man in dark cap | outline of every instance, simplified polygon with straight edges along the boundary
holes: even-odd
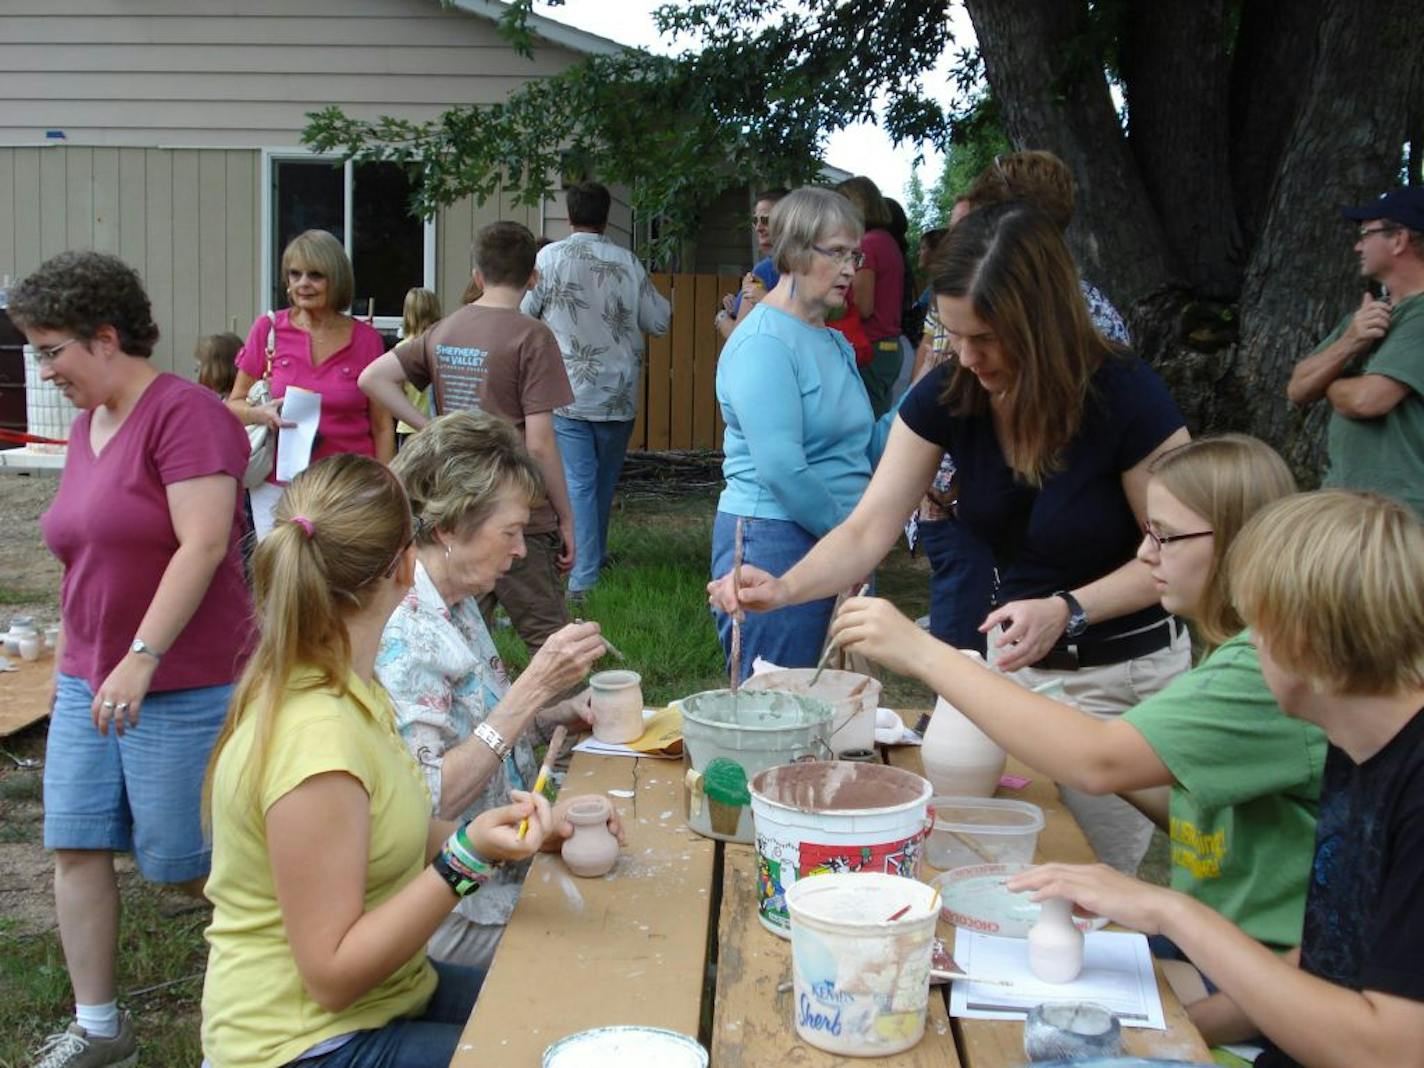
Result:
[[[1365,291],[1360,303],[1311,354],[1296,366],[1286,392],[1293,404],[1306,406],[1325,396],[1333,408],[1328,432],[1326,486],[1375,491],[1394,496],[1424,515],[1424,294],[1424,186],[1393,189],[1367,205],[1341,208],[1344,217],[1359,223],[1356,246],[1362,276],[1382,286],[1382,298]]]

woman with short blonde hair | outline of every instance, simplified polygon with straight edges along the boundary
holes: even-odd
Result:
[[[589,713],[589,694],[581,685],[590,667],[606,651],[597,624],[577,621],[553,633],[511,685],[477,602],[524,552],[523,530],[532,506],[544,498],[541,474],[512,423],[488,413],[465,411],[438,417],[410,439],[391,466],[407,491],[413,516],[416,557],[412,586],[392,614],[382,633],[375,669],[394,704],[401,735],[423,772],[436,818],[467,820],[509,803],[513,790],[534,780],[539,770],[533,744],[548,739],[556,726],[584,729]],[[526,868],[516,864],[494,876],[484,892],[457,907],[432,935],[428,947],[432,959],[482,967],[489,963],[517,899]],[[563,815],[578,798],[561,798],[554,811],[555,838],[568,832]]]
[[[255,321],[237,358],[237,375],[226,403],[245,425],[266,425],[273,434],[290,425],[280,414],[287,388],[296,387],[318,393],[322,401],[311,462],[342,453],[372,456],[386,463],[395,454],[394,425],[389,413],[362,393],[357,383],[361,371],[384,352],[384,343],[376,329],[348,314],[354,293],[353,268],[340,242],[327,231],[310,230],[293,237],[284,250],[281,263],[290,307],[260,315]],[[249,490],[256,533],[260,539],[270,531],[281,490],[274,468],[264,483]],[[273,400],[263,405],[249,405],[247,398],[254,384],[267,377]]]

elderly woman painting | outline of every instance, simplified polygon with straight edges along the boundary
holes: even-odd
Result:
[[[827,313],[846,303],[861,256],[862,225],[856,208],[843,196],[825,189],[800,188],[778,202],[771,214],[772,257],[779,274],[777,284],[736,329],[719,359],[715,389],[726,423],[724,485],[714,526],[711,573],[721,576],[732,569],[737,521],[744,521],[744,562],[777,576],[791,568],[829,531],[849,515],[869,482],[874,418],[849,342],[826,324]],[[746,619],[742,625],[742,672],[745,677],[758,655],[787,668],[815,665],[830,621],[834,598],[824,598]],[[718,627],[724,650],[730,651],[731,617],[718,612]]]
[[[465,820],[510,803],[512,789],[531,789],[538,772],[533,736],[561,724],[577,727],[588,717],[588,692],[560,702],[556,699],[583,678],[605,649],[597,623],[573,623],[554,633],[511,685],[476,603],[524,552],[523,533],[532,505],[543,497],[542,478],[511,423],[480,412],[458,412],[436,419],[408,441],[391,465],[409,496],[414,517],[417,554],[414,583],[384,628],[375,671],[394,702],[401,733],[425,773],[437,818]],[[480,894],[464,900],[430,939],[429,951],[435,960],[475,966],[487,965],[516,901],[527,866],[511,865],[496,875]],[[554,842],[573,830],[562,817],[571,799],[561,799],[555,810]]]

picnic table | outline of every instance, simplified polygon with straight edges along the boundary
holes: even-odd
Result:
[[[711,1068],[751,1068],[778,1063],[814,1066],[881,1064],[898,1068],[1005,1068],[1024,1064],[1021,1022],[949,1019],[946,986],[932,988],[925,1036],[915,1049],[872,1061],[829,1055],[800,1041],[792,1024],[790,944],[764,930],[756,916],[754,847],[705,839],[687,829],[684,819],[681,761],[603,757],[577,753],[571,763],[563,790],[607,794],[625,825],[628,841],[613,872],[600,879],[573,878],[555,853],[536,856],[450,1068],[538,1068],[544,1049],[559,1038],[585,1029],[616,1024],[650,1025],[696,1036],[711,1052]],[[1043,807],[1047,824],[1038,841],[1038,859],[1088,862],[1095,859],[1082,833],[1047,778],[1011,760],[1009,771],[1034,781],[1009,795]],[[1168,1031],[1124,1029],[1125,1047],[1130,1053],[1208,1063],[1211,1056],[1158,970]],[[888,749],[888,762],[918,773],[922,770],[917,747]],[[954,928],[941,921],[939,934],[950,946]]]

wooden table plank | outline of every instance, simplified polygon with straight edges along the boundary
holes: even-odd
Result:
[[[1040,862],[1094,863],[1097,859],[1075,819],[1059,799],[1056,786],[1050,778],[1010,757],[1005,773],[1032,779],[1029,785],[1018,791],[1001,787],[997,796],[1033,803],[1044,810],[1045,826],[1039,837],[1034,860]],[[1167,1031],[1133,1028],[1123,1028],[1125,1053],[1211,1064],[1210,1052],[1155,962]],[[1022,1042],[1023,1025],[1018,1021],[953,1019],[966,1068],[1016,1068],[1024,1062]],[[891,765],[924,774],[919,747],[888,747],[886,754]],[[953,926],[941,921],[940,934],[947,946],[953,944]],[[910,724],[918,718],[918,713],[906,712],[901,715]]]
[[[8,658],[18,670],[0,673],[0,738],[16,733],[49,715],[49,696],[55,668],[53,650],[47,650],[38,661],[24,662],[18,655]]]
[[[618,1024],[651,1025],[697,1036],[703,996],[712,892],[715,845],[685,827],[681,796],[682,763],[663,760],[591,757],[575,753],[563,789],[579,794],[632,789],[632,799],[612,797],[629,839],[613,872],[599,880],[572,877],[556,853],[536,857],[454,1059],[451,1068],[538,1068],[545,1048],[560,1037],[590,1028]]]
[[[799,1040],[792,1021],[793,991],[778,991],[778,986],[791,978],[790,943],[764,929],[757,918],[755,850],[752,846],[728,843],[724,848],[724,867],[711,1064],[712,1068],[763,1068],[768,1065],[791,1064],[826,1068],[866,1064],[866,1060],[829,1054]],[[874,1059],[876,1064],[922,1068],[956,1068],[959,1064],[944,999],[935,988],[931,994],[925,1037],[910,1052]]]

